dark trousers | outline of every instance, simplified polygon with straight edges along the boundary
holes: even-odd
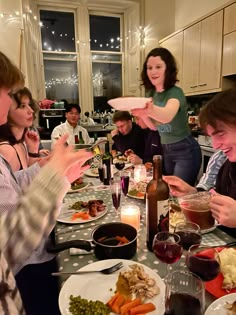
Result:
[[[58,278],[50,275],[54,272],[58,271],[58,267],[57,263],[56,258],[51,260],[44,263],[27,265],[15,276],[17,286],[20,292],[27,315],[59,315],[61,314],[59,310],[58,303],[59,289]]]

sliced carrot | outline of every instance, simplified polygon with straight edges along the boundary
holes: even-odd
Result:
[[[115,313],[120,314],[120,310],[121,306],[125,303],[125,297],[119,293],[118,297],[117,297],[112,305],[111,310]]]
[[[121,315],[125,315],[128,314],[129,310],[136,306],[140,305],[141,304],[141,300],[138,298],[135,299],[128,303],[123,305],[120,310],[121,311]]]
[[[137,192],[136,196],[139,197],[144,197],[144,193],[140,192]]]
[[[116,239],[117,240],[123,244],[129,243],[129,240],[124,236],[120,237],[122,236],[117,236],[115,237]]]
[[[110,298],[106,304],[107,306],[111,308],[112,306],[119,294],[119,292],[116,292],[115,295],[114,295]]]
[[[134,315],[148,313],[155,310],[156,308],[154,304],[152,303],[146,303],[144,304],[143,304],[136,306],[129,310],[129,315]]]
[[[79,219],[86,220],[90,218],[88,213],[86,212],[77,212],[73,214],[71,218],[73,220]]]

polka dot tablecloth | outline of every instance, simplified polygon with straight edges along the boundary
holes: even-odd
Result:
[[[68,205],[72,204],[76,201],[80,200],[87,201],[93,199],[101,199],[105,204],[108,211],[103,217],[89,223],[79,224],[69,224],[57,223],[56,228],[56,241],[59,243],[66,241],[80,239],[87,240],[91,240],[91,234],[94,228],[99,225],[110,222],[119,222],[120,220],[119,212],[115,210],[112,204],[111,194],[109,190],[96,191],[93,189],[88,190],[84,190],[79,193],[67,194],[64,200],[64,204]],[[152,252],[148,251],[146,244],[145,213],[145,205],[143,200],[140,200],[122,196],[121,199],[121,206],[125,204],[134,204],[139,206],[141,214],[140,230],[138,233],[138,247],[136,255],[134,256],[132,260],[144,264],[154,270],[163,278],[166,276],[166,265],[159,261]],[[66,250],[58,254],[59,271],[69,271],[73,272],[86,265],[98,261],[93,252],[87,252],[75,249],[69,249],[71,250]],[[209,245],[222,245],[233,240],[234,239],[226,234],[217,228],[213,231],[202,236],[202,243]],[[185,262],[185,255],[183,254],[180,260],[172,266],[172,269],[179,269],[183,268],[186,269]],[[62,283],[68,278],[64,276],[61,277]],[[207,295],[208,304],[213,298]]]

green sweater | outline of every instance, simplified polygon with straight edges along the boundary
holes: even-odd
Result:
[[[162,92],[150,91],[149,96],[153,98],[153,103],[160,107],[164,107],[169,99],[173,98],[179,100],[180,104],[179,110],[173,119],[168,123],[159,125],[158,130],[160,134],[162,144],[168,144],[175,143],[182,140],[190,134],[190,130],[188,126],[187,115],[187,104],[185,96],[181,88],[177,87],[178,86],[174,86],[169,89]]]

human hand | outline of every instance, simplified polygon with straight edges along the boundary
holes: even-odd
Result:
[[[152,108],[154,105],[152,99],[152,98],[149,99],[151,100],[147,102],[144,108],[140,108],[132,109],[131,112],[132,115],[135,116],[139,117],[143,119],[144,117],[148,117],[150,114],[152,110]]]
[[[25,135],[24,139],[27,146],[28,152],[34,153],[38,153],[39,141],[40,141],[39,136],[37,132],[32,130],[27,130],[25,134]]]
[[[87,149],[75,151],[74,150],[73,146],[66,145],[66,141],[69,135],[64,135],[55,143],[48,165],[49,165],[56,170],[58,174],[63,176],[67,176],[69,181],[72,182],[81,176],[85,170],[89,168],[89,165],[85,166],[84,165],[85,162],[93,157],[93,153],[86,150]]]
[[[111,134],[112,138],[117,135],[118,135],[119,132],[118,129],[115,129],[111,131]]]
[[[40,150],[39,151],[40,156],[44,155],[42,156],[48,156],[50,153],[50,151],[45,149],[42,149]]]
[[[129,155],[134,154],[134,151],[131,149],[129,149],[124,152],[124,156],[129,157]]]
[[[236,200],[235,200],[230,197],[218,194],[213,194],[209,204],[213,217],[221,224],[228,227],[236,227]]]
[[[191,186],[180,178],[176,176],[163,176],[164,181],[166,181],[169,186],[170,191],[173,196],[179,197],[189,193],[193,193],[197,192],[196,188]]]
[[[142,162],[143,162],[141,158],[135,154],[131,153],[133,154],[131,154],[128,156],[129,162],[130,162],[135,165],[138,164],[142,164]]]

